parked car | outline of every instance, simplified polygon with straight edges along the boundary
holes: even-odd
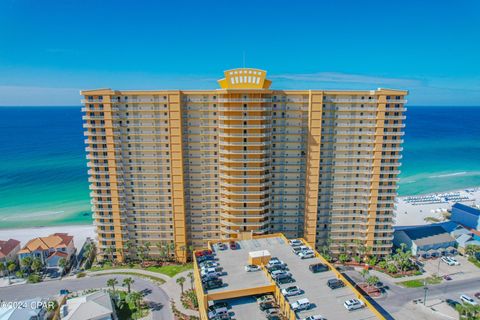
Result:
[[[450,266],[453,266],[454,264],[454,262],[449,259],[449,258],[445,256],[441,258],[441,261],[445,263]]]
[[[312,249],[307,246],[303,245],[302,246],[294,247],[292,249],[293,252],[297,255],[302,252],[305,251],[310,250]]]
[[[301,240],[297,239],[293,239],[289,241],[289,244],[292,246],[299,246],[303,245],[303,242]]]
[[[298,300],[297,301],[291,304],[291,308],[295,311],[308,310],[311,306],[311,304],[307,298],[302,299]]]
[[[291,274],[286,271],[282,270],[277,270],[272,272],[271,271],[271,275],[273,279],[276,279],[281,276],[287,276],[291,277]]]
[[[478,299],[480,299],[480,292],[478,292],[473,295]]]
[[[298,254],[301,259],[307,259],[314,258],[315,256],[314,252],[310,250],[306,251],[304,251]]]
[[[301,319],[304,320],[326,320],[326,318],[325,318],[321,315],[314,315]]]
[[[203,250],[202,253],[204,255],[212,255],[213,254],[212,250]]]
[[[339,279],[329,279],[327,282],[328,287],[333,290],[344,287],[345,285],[343,281]]]
[[[452,299],[447,299],[445,300],[448,305],[453,308],[456,309],[456,306],[460,304],[459,302]]]
[[[275,308],[272,308],[264,310],[265,314],[268,316],[272,316],[276,315],[278,316],[280,315],[279,308],[277,307],[273,307]]]
[[[271,258],[268,263],[267,266],[268,267],[279,265],[284,265],[283,261],[282,261],[277,258]]]
[[[206,275],[201,277],[203,283],[207,283],[206,282],[219,279],[218,275]]]
[[[270,273],[277,270],[285,270],[287,269],[287,265],[285,264],[279,264],[281,265],[277,265],[269,266],[267,264],[267,269]]]
[[[223,308],[230,309],[230,305],[226,302],[218,302],[214,303],[213,307],[216,308]]]
[[[202,277],[205,276],[210,275],[219,276],[222,274],[215,268],[204,268],[206,269],[202,269],[200,273]]]
[[[223,281],[220,279],[215,279],[213,280],[208,281],[205,283],[205,287],[207,290],[219,288],[223,286]]]
[[[274,302],[275,300],[273,295],[264,295],[257,298],[257,303],[267,302],[269,301]]]
[[[214,268],[219,266],[219,263],[218,263],[214,261],[204,261],[199,264],[200,268]]]
[[[345,308],[349,311],[351,311],[363,308],[365,307],[365,305],[363,301],[356,299],[352,299],[344,302],[344,304]]]
[[[261,267],[257,265],[246,265],[244,268],[246,272],[253,272],[261,270]]]
[[[315,273],[324,272],[329,270],[329,268],[328,266],[321,263],[316,263],[318,264],[312,264],[309,266],[309,270],[313,273]]]
[[[449,260],[455,265],[460,265],[460,262],[459,264],[458,260],[453,257],[449,257]]]
[[[67,289],[61,289],[60,291],[60,295],[66,295],[70,293],[71,292]]]
[[[302,294],[303,291],[297,286],[291,286],[286,288],[285,288],[281,290],[281,293],[286,297],[298,295]]]
[[[208,309],[208,315],[209,319],[211,319],[219,316],[228,315],[228,309],[224,307],[217,307],[214,305],[215,306],[210,306]]]
[[[468,304],[473,305],[477,305],[477,303],[474,299],[467,295],[464,294],[460,296],[460,300]]]
[[[281,275],[277,276],[275,280],[277,284],[283,284],[295,282],[295,281],[289,274],[287,275]]]
[[[448,275],[444,275],[443,279],[448,281],[453,279]]]
[[[220,242],[217,244],[217,248],[220,250],[222,250],[222,251],[227,249],[228,248],[226,244],[222,242]]]
[[[234,241],[230,241],[229,244],[230,249],[233,250],[237,249],[238,247],[237,243]]]
[[[276,306],[275,302],[267,301],[269,302],[264,302],[260,303],[260,310],[262,311],[273,308],[277,308],[277,304]]]

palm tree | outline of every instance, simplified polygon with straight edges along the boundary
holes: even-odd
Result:
[[[30,272],[32,263],[33,260],[31,256],[27,256],[20,260],[22,266],[26,269],[28,273]]]
[[[107,280],[107,286],[112,287],[112,291],[115,292],[115,285],[119,284],[118,283],[118,280],[115,278],[111,278]]]
[[[6,269],[7,269],[6,265],[4,264],[6,263],[0,262],[0,272],[3,278]]]
[[[172,253],[174,256],[175,252],[175,244],[174,242],[170,242],[167,244],[168,250],[168,259],[171,260],[172,260]]]
[[[366,280],[366,281],[368,285],[369,286],[373,286],[378,283],[379,279],[377,276],[369,276]]]
[[[182,294],[183,294],[183,286],[185,281],[186,281],[185,277],[180,277],[176,279],[176,283],[180,285]]]
[[[103,250],[104,252],[104,254],[108,256],[110,262],[114,262],[113,255],[114,251],[113,247],[107,247]]]
[[[194,279],[194,275],[193,272],[189,272],[187,275],[190,280],[191,288],[193,290]]]
[[[10,278],[13,272],[16,270],[17,266],[15,262],[13,261],[9,261],[7,264],[7,268],[9,275],[9,281],[10,279]]]
[[[480,315],[480,310],[479,306],[474,306],[469,304],[463,303],[462,304],[458,304],[456,305],[456,309],[459,313],[461,317],[459,318],[463,318],[469,320],[473,320],[478,319],[477,315]]]
[[[125,243],[125,247],[126,253],[129,255],[127,256],[131,256],[133,246],[134,246],[133,242],[131,240],[127,240]]]
[[[476,252],[480,252],[480,246],[476,245],[467,245],[465,249],[465,253],[470,256],[474,256]]]
[[[131,292],[131,293],[127,295],[126,299],[129,303],[133,303],[135,306],[137,315],[140,316],[140,303],[142,299],[142,295],[138,292]]]
[[[150,256],[150,251],[151,243],[147,241],[144,245],[146,250],[145,249],[146,254],[146,258],[149,258]]]
[[[364,283],[369,275],[369,270],[367,269],[362,269],[360,273],[360,275],[362,276]]]
[[[32,271],[36,273],[40,271],[41,270],[43,266],[43,262],[38,258],[34,258],[36,259],[33,259],[31,266]]]
[[[130,277],[124,279],[122,285],[127,287],[127,292],[130,293],[131,291],[131,285],[136,281]]]
[[[64,258],[60,258],[62,259],[59,259],[58,263],[59,267],[63,269],[62,272],[64,271],[67,265],[67,260]]]

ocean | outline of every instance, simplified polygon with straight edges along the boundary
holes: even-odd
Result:
[[[0,228],[83,224],[91,222],[84,140],[80,107],[0,107]],[[480,107],[422,107],[408,106],[406,130],[399,191],[399,195],[410,195],[444,191],[480,186]]]

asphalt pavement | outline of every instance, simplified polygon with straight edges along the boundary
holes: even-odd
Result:
[[[0,287],[0,301],[16,301],[30,299],[33,297],[47,298],[59,294],[61,289],[67,289],[73,292],[96,288],[107,288],[106,281],[111,278],[116,278],[119,283],[119,288],[124,278],[131,277],[135,280],[131,290],[140,291],[144,296],[144,301],[151,307],[151,319],[158,320],[174,320],[169,300],[169,296],[161,288],[149,281],[136,276],[124,275],[116,275],[108,275],[69,279],[47,281],[35,284],[22,284],[5,287]]]

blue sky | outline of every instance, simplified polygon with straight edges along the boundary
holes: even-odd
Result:
[[[0,105],[79,105],[79,89],[106,87],[120,89],[211,89],[217,87],[216,80],[222,76],[223,70],[242,66],[245,51],[246,67],[257,67],[267,70],[275,89],[370,89],[380,87],[390,87],[410,90],[409,105],[480,105],[480,1],[409,1],[282,1],[157,1],[31,0],[1,0],[0,5]]]

